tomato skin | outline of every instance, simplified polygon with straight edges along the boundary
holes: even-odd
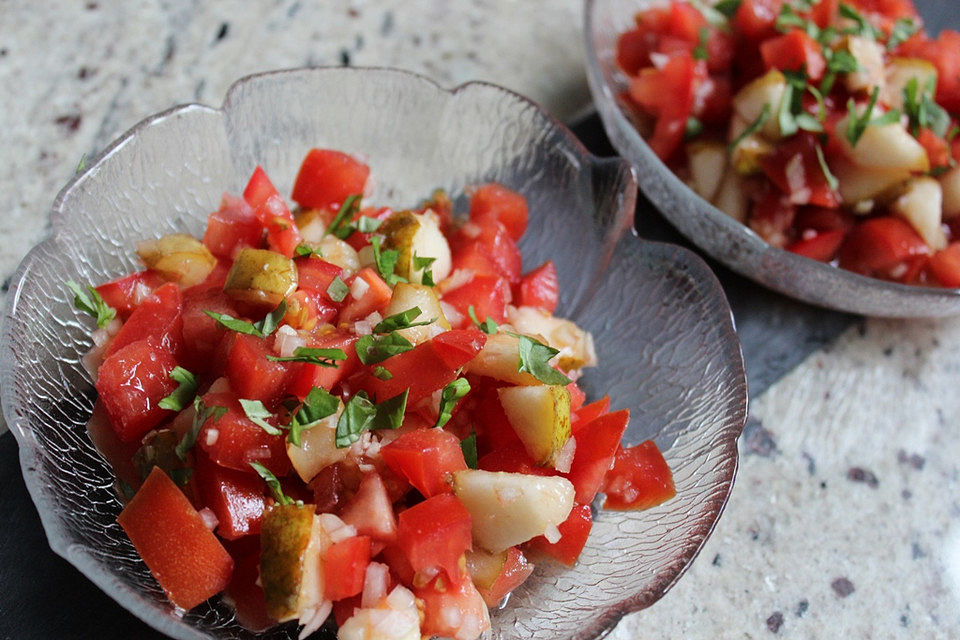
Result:
[[[650,61],[648,44],[649,40],[648,35],[639,29],[625,31],[619,36],[616,47],[616,61],[619,68],[628,75],[633,76],[642,68],[648,65]]]
[[[749,227],[771,245],[782,248],[786,246],[790,240],[791,231],[797,208],[791,204],[788,198],[780,193],[776,188],[770,188],[753,203],[749,219]]]
[[[363,589],[365,573],[370,562],[370,538],[366,536],[354,536],[332,544],[326,552],[323,565],[324,577],[324,598],[333,601],[344,599],[361,593]]]
[[[518,473],[541,476],[554,476],[560,474],[555,470],[551,468],[537,465],[521,442],[496,447],[478,460],[478,468],[487,471],[497,472]]]
[[[233,569],[233,560],[211,531],[206,528],[202,518],[186,497],[163,471],[155,466],[141,488],[124,508],[117,520],[127,534],[137,551],[168,597],[176,605],[188,611],[223,590],[229,583]]]
[[[338,362],[336,367],[328,367],[307,363],[293,363],[290,369],[288,392],[303,400],[313,387],[318,387],[330,391],[342,380],[349,376],[361,366],[355,350],[354,345],[358,337],[348,332],[337,330],[322,336],[318,339],[311,342],[309,346],[319,348],[341,348],[346,354],[348,359]]]
[[[547,555],[559,561],[568,566],[573,566],[576,562],[585,545],[592,527],[592,513],[589,504],[576,503],[565,521],[558,526],[562,538],[557,543],[551,543],[542,536],[538,536],[527,543],[529,547]]]
[[[676,493],[671,472],[656,444],[648,440],[638,445],[621,449],[617,452],[613,468],[608,472],[604,482],[603,490],[606,495],[604,509],[622,510],[645,509],[658,505],[674,497]]]
[[[576,448],[570,470],[567,477],[575,488],[575,501],[580,504],[590,505],[603,483],[604,478],[613,461],[629,421],[629,410],[621,410],[600,416],[588,424],[581,426],[576,437]]]
[[[553,262],[548,260],[544,264],[523,276],[516,297],[518,306],[533,306],[552,314],[556,309],[559,298],[559,285],[556,268]]]
[[[343,521],[355,527],[359,534],[367,536],[377,541],[390,543],[396,540],[397,525],[392,503],[380,474],[373,472],[364,476],[356,492],[346,503],[341,511],[340,516]]]
[[[110,424],[122,442],[136,442],[159,423],[174,414],[158,406],[159,401],[174,391],[179,384],[168,377],[177,364],[175,357],[155,339],[145,339],[128,344],[105,359],[99,370],[96,385],[100,400],[110,419]]]
[[[208,393],[202,397],[206,407],[220,406],[226,408],[227,412],[217,420],[211,418],[206,421],[197,438],[197,445],[205,452],[212,462],[224,467],[249,474],[255,474],[249,463],[258,461],[279,477],[285,476],[290,467],[283,435],[270,435],[257,425],[248,420],[238,400],[230,393]]]
[[[455,308],[466,320],[464,324],[469,323],[469,307],[473,305],[477,321],[482,322],[489,317],[499,324],[505,322],[506,298],[506,293],[509,289],[507,282],[498,276],[477,274],[468,282],[452,290],[448,291],[442,296],[442,300]]]
[[[535,568],[533,564],[529,563],[518,547],[512,547],[507,550],[507,556],[500,572],[490,586],[486,588],[477,586],[477,590],[488,607],[495,607],[511,592],[522,584],[532,573]]]
[[[393,293],[390,287],[372,268],[366,267],[359,270],[355,276],[347,284],[351,286],[356,279],[361,279],[367,283],[367,289],[359,299],[354,297],[352,291],[348,294],[344,301],[344,305],[339,318],[341,322],[351,322],[365,318],[375,311],[382,312],[389,303]]]
[[[226,374],[230,381],[231,389],[241,398],[262,401],[269,404],[278,399],[286,385],[289,368],[288,363],[269,361],[266,356],[274,355],[264,339],[237,333],[233,338],[233,343],[228,352],[226,364]]]
[[[475,397],[476,401],[475,407],[471,414],[476,429],[478,453],[482,457],[491,452],[517,445],[525,453],[522,443],[511,425],[501,405],[497,391],[499,385],[477,384],[471,381],[472,390],[470,395]]]
[[[179,352],[182,339],[182,298],[179,287],[173,283],[167,283],[158,288],[136,308],[111,341],[104,354],[105,358],[115,353],[122,348],[134,342],[149,338],[155,338],[165,347],[175,353]]]
[[[826,68],[826,63],[820,49],[820,45],[802,30],[794,29],[784,35],[766,40],[760,46],[761,55],[767,69],[779,69],[785,71],[800,71],[805,69],[810,79],[817,82],[823,75]]]
[[[418,429],[405,433],[389,444],[380,449],[381,457],[394,472],[405,478],[425,497],[452,492],[452,487],[449,481],[450,474],[456,471],[467,469],[459,439],[451,433],[443,430],[430,428],[431,429]]]
[[[522,255],[515,241],[506,227],[497,220],[489,220],[480,225],[481,232],[475,241],[485,250],[496,270],[495,272],[512,284],[520,282],[522,270]]]
[[[336,277],[342,276],[343,268],[312,255],[295,259],[298,278],[298,288],[307,289],[321,293],[328,302],[334,303],[327,292],[330,285]]]
[[[528,220],[528,207],[525,197],[519,193],[495,183],[489,183],[479,187],[470,198],[469,216],[471,221],[483,226],[493,222],[497,222],[503,225],[513,242],[519,241],[527,228]]]
[[[263,226],[251,207],[244,199],[224,193],[219,209],[208,216],[207,227],[203,237],[203,243],[216,257],[231,258],[239,248],[246,247],[258,248],[262,243]]]
[[[335,150],[313,148],[307,154],[296,177],[291,198],[302,207],[309,209],[335,209],[350,195],[363,194],[370,170],[367,165],[347,154]]]
[[[469,512],[453,494],[444,493],[432,497],[400,513],[398,520],[397,545],[404,553],[414,571],[421,572],[438,567],[443,569],[452,583],[461,583],[463,576],[460,567],[460,559],[465,551],[472,548],[471,519]]]
[[[452,585],[444,583],[439,576],[424,586],[413,590],[416,597],[423,602],[423,618],[420,631],[425,638],[440,637],[446,638],[465,637],[461,627],[465,625],[470,627],[470,637],[480,637],[480,633],[490,628],[489,614],[482,597],[471,580],[466,579],[457,584]],[[449,616],[443,615],[445,610],[457,610],[460,615],[456,624],[450,624]]]
[[[937,39],[932,40],[919,34],[902,44],[898,53],[905,56],[925,58],[937,67],[938,75],[938,82],[936,92],[936,101],[949,112],[954,113],[960,112],[960,34],[956,31],[947,29],[942,31]]]
[[[572,411],[571,419],[572,423],[571,427],[574,435],[584,426],[591,423],[592,421],[608,412],[610,404],[610,399],[608,395],[592,403],[587,404],[576,410]]]
[[[261,225],[266,229],[269,248],[288,257],[292,257],[296,248],[302,240],[292,215],[282,197],[272,183],[263,168],[257,165],[244,191],[243,197],[253,210]]]
[[[264,484],[259,477],[220,466],[211,461],[206,455],[201,454],[197,456],[193,477],[198,487],[202,504],[208,507],[214,512],[218,519],[217,534],[223,538],[233,540],[249,535],[259,534],[262,515],[266,506],[266,499],[264,493]]]
[[[640,74],[632,80],[629,90],[630,97],[657,119],[649,145],[660,159],[666,161],[672,157],[682,142],[687,122],[693,110],[696,75],[696,64],[689,52],[684,51],[672,55],[662,69],[649,68],[642,70]]]
[[[799,240],[787,246],[786,250],[811,259],[823,262],[828,262],[834,259],[844,241],[846,234],[845,230],[832,230],[818,233],[812,237]]]
[[[865,275],[873,275],[889,270],[913,257],[927,255],[930,250],[913,228],[903,220],[890,216],[885,216],[866,220],[858,224],[849,232],[839,252],[840,267]]]
[[[228,330],[204,312],[211,311],[237,317],[237,312],[232,302],[219,287],[204,288],[202,284],[183,292],[183,354],[184,366],[194,373],[211,371],[218,363],[213,356]]]
[[[380,401],[391,398],[409,388],[408,405],[412,405],[440,389],[456,378],[456,371],[479,353],[486,341],[486,335],[475,329],[447,331],[417,346],[412,350],[388,358],[380,364],[394,376],[388,380],[381,380],[368,371],[363,373],[356,382],[357,387],[376,397]]]
[[[106,304],[115,309],[120,319],[126,319],[143,301],[154,290],[164,284],[164,280],[157,273],[150,270],[143,270],[105,283],[95,288],[104,300]]]
[[[832,25],[838,14],[839,8],[840,0],[821,0],[813,6],[810,11],[810,17],[818,27],[822,29]]]
[[[960,287],[960,243],[954,242],[944,249],[931,256],[928,264],[928,268],[930,272],[941,286],[953,288]]]

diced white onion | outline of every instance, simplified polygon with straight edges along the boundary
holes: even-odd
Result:
[[[670,59],[670,57],[664,54],[658,53],[651,53],[650,56],[651,63],[658,69],[663,69],[667,63]]]
[[[479,237],[482,232],[482,228],[478,225],[471,222],[467,222],[461,229],[462,234],[470,239],[475,239]]]
[[[454,628],[459,627],[462,618],[462,614],[457,606],[448,605],[441,608],[440,615],[441,621],[445,627]]]
[[[375,311],[364,319],[357,321],[354,325],[354,331],[359,335],[368,335],[372,334],[374,328],[383,318],[379,312]]]
[[[215,445],[218,439],[219,435],[219,430],[211,428],[206,431],[205,442],[208,447]]]
[[[465,317],[453,306],[441,300],[440,302],[440,306],[444,316],[452,326],[460,326],[465,319]]]
[[[791,195],[790,200],[793,204],[799,205],[808,203],[811,195],[811,190],[806,184],[807,180],[804,159],[801,154],[797,154],[788,161],[785,166],[785,175]]]
[[[332,610],[332,602],[328,600],[324,600],[315,608],[306,620],[301,616],[300,621],[304,626],[298,635],[299,640],[304,640],[318,630],[324,623],[329,616]]]
[[[549,543],[554,544],[558,542],[562,537],[560,532],[556,525],[550,525],[543,534],[546,539]]]
[[[152,294],[152,290],[145,283],[139,282],[135,286],[133,292],[133,301],[135,305],[139,305],[148,297]]]
[[[412,592],[401,585],[397,585],[391,592],[387,598],[386,602],[389,607],[395,610],[401,610],[405,608],[415,607],[415,598]]]
[[[339,542],[346,539],[357,535],[357,531],[352,525],[348,525],[335,515],[327,513],[323,513],[318,516],[322,526],[333,543]]]
[[[209,508],[205,507],[198,512],[206,528],[212,531],[216,528],[219,523],[218,519],[214,512]]]
[[[562,473],[569,473],[574,457],[576,449],[576,442],[574,437],[570,437],[555,457],[554,468]]]
[[[293,328],[288,325],[282,325],[277,329],[276,338],[274,344],[274,350],[280,357],[292,357],[297,348],[306,347],[306,341]]]
[[[92,347],[88,352],[81,357],[81,363],[93,381],[97,380],[98,371],[103,361],[103,356],[106,349],[106,344]]]
[[[440,284],[440,288],[443,293],[445,293],[458,288],[472,281],[476,273],[471,269],[457,269],[447,278]]]
[[[383,564],[375,562],[371,562],[368,566],[365,574],[364,585],[361,598],[361,607],[366,608],[372,608],[378,605],[386,595],[388,582],[389,570],[387,566]]]
[[[369,289],[369,283],[361,277],[357,277],[352,283],[350,291],[351,297],[355,300],[361,299]]]

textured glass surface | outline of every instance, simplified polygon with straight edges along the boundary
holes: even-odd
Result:
[[[90,323],[73,312],[62,281],[100,282],[136,268],[135,241],[175,230],[200,231],[224,188],[237,193],[255,164],[263,164],[282,192],[288,192],[301,159],[310,146],[335,147],[366,155],[378,184],[373,201],[414,204],[437,186],[448,188],[462,208],[464,185],[495,179],[527,195],[532,213],[530,230],[521,244],[527,266],[553,258],[563,287],[559,313],[571,316],[594,333],[602,365],[584,378],[587,391],[596,396],[609,392],[615,405],[633,411],[629,442],[655,437],[674,470],[679,496],[664,506],[642,513],[601,513],[582,561],[571,570],[545,563],[493,618],[494,638],[592,638],[628,612],[653,604],[688,566],[718,518],[731,487],[737,463],[736,441],[745,420],[746,386],[740,350],[725,297],[705,263],[684,249],[644,242],[630,234],[637,183],[625,161],[593,159],[564,127],[531,102],[492,85],[470,84],[449,93],[419,76],[388,70],[313,69],[273,73],[244,79],[232,88],[222,110],[199,106],[181,107],[146,120],[123,137],[60,193],[52,213],[55,234],[26,257],[13,281],[3,326],[2,382],[4,415],[19,442],[23,472],[52,546],[117,601],[155,628],[177,638],[250,638],[223,604],[202,605],[182,619],[172,610],[114,519],[121,508],[113,493],[111,472],[83,430],[96,395],[78,360],[90,344]],[[258,637],[295,638],[296,628],[288,624]]]
[[[585,35],[589,84],[608,136],[621,155],[636,167],[641,189],[673,225],[699,247],[730,268],[772,289],[806,302],[838,310],[875,316],[898,317],[934,317],[960,314],[960,290],[903,285],[865,277],[773,247],[747,227],[737,222],[697,195],[669,170],[651,150],[622,110],[616,97],[627,87],[627,79],[615,66],[616,37],[634,24],[633,17],[640,8],[650,4],[650,0],[587,0],[585,11]]]

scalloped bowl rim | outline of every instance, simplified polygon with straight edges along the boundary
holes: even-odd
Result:
[[[924,314],[903,314],[894,309],[887,313],[870,313],[879,317],[940,317],[960,314],[960,288],[942,288],[903,284],[869,277],[796,254],[769,244],[746,225],[738,222],[699,195],[676,175],[652,150],[623,112],[622,106],[611,96],[611,88],[604,77],[593,36],[593,9],[601,0],[584,0],[584,39],[588,80],[595,102],[604,102],[613,107],[612,111],[619,124],[628,124],[626,130],[633,148],[643,154],[650,168],[657,169],[672,191],[678,191],[696,202],[696,212],[733,234],[746,240],[748,249],[753,255],[782,263],[795,273],[807,271],[823,278],[849,282],[852,286],[867,290],[885,291],[908,297],[936,299],[943,304],[955,303],[951,311],[935,311]],[[709,251],[698,238],[683,235],[726,266],[746,277],[783,294],[819,306],[830,306],[788,287],[765,281],[761,275],[739,266],[727,256],[720,252]],[[831,307],[840,311],[862,313],[856,305]],[[607,124],[603,109],[598,109],[605,128]],[[672,213],[661,211],[669,220],[673,225]],[[611,144],[617,146],[611,136]]]
[[[85,545],[68,542],[53,514],[53,508],[32,465],[33,458],[39,454],[30,429],[21,415],[22,399],[11,391],[15,359],[3,357],[0,367],[0,376],[3,416],[18,445],[21,470],[28,491],[40,517],[50,548],[74,567],[124,609],[151,627],[174,637],[202,638],[206,636],[191,627],[192,635],[182,635],[183,627],[168,616],[153,615],[153,610],[141,608],[129,591],[111,588],[121,583],[114,574],[89,556]],[[738,379],[742,379],[742,402],[730,407],[736,422],[732,437],[726,438],[721,446],[726,464],[725,491],[699,541],[677,560],[674,572],[663,571],[646,600],[634,598],[627,607],[613,612],[600,631],[597,638],[611,630],[623,616],[649,607],[665,595],[688,569],[716,527],[731,495],[739,465],[738,441],[747,419],[748,395],[742,352],[732,313],[721,285],[702,258],[687,248],[640,238],[631,226],[619,242],[634,242],[664,249],[683,259],[711,284],[711,294],[720,297],[727,312],[723,330],[727,346],[734,345]],[[117,150],[151,125],[173,115],[196,110],[225,114],[237,89],[260,77],[343,68],[337,67],[297,67],[261,72],[244,76],[230,84],[220,108],[193,102],[174,106],[146,117],[132,126],[86,163],[84,169],[76,173],[58,193],[48,213],[51,224],[51,234],[29,250],[15,270],[2,316],[4,321],[0,331],[0,351],[5,355],[14,352],[6,320],[15,316],[22,286],[43,247],[56,243],[64,232],[59,223],[63,215],[62,206],[67,196]],[[448,89],[433,80],[415,72],[388,67],[350,67],[352,72],[381,71],[404,74],[415,80],[428,82],[441,92],[453,95],[475,86],[483,86],[509,94],[535,108],[570,141],[586,165],[594,168],[615,165],[627,170],[630,178],[622,209],[628,210],[628,220],[634,221],[637,181],[636,170],[621,157],[601,158],[591,153],[566,125],[537,103],[514,91],[488,81],[469,81]]]

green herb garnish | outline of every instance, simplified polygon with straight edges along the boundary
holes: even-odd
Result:
[[[315,249],[304,243],[300,243],[296,248],[294,252],[297,257],[304,257],[315,256],[322,259],[322,254],[319,249]]]
[[[190,427],[175,448],[175,452],[180,459],[185,461],[188,453],[194,446],[199,433],[202,427],[207,420],[212,418],[214,422],[220,419],[227,411],[227,407],[217,406],[206,406],[201,397],[196,396],[193,403],[195,411],[194,419]]]
[[[365,392],[360,391],[347,402],[337,424],[336,431],[335,443],[338,448],[347,447],[359,440],[363,432],[372,429],[394,429],[399,427],[402,422],[409,390],[376,406]]]
[[[820,144],[816,144],[815,148],[818,162],[830,188],[835,191],[839,188],[839,182],[828,166],[823,150]]]
[[[355,344],[356,353],[361,362],[366,365],[380,363],[388,358],[413,349],[414,345],[398,333],[390,333],[382,336],[368,335],[360,337]]]
[[[436,259],[435,257],[422,257],[418,256],[414,252],[413,261],[413,266],[415,270],[422,270],[421,279],[421,284],[428,286],[435,286],[435,284],[431,268]]]
[[[266,483],[277,503],[281,505],[290,505],[296,503],[293,499],[285,495],[282,490],[281,484],[274,474],[262,464],[255,462],[249,462],[250,466],[255,470]]]
[[[722,14],[728,19],[734,16],[742,3],[742,0],[721,0],[712,7],[717,11]]]
[[[271,435],[280,435],[282,432],[280,428],[268,422],[267,419],[274,418],[274,414],[267,410],[260,400],[239,399],[239,402],[246,416],[250,421],[259,426],[267,433]]]
[[[761,112],[753,122],[749,124],[747,128],[728,145],[728,153],[732,153],[745,139],[757,132],[763,127],[771,115],[772,110],[771,105],[767,102]]]
[[[372,330],[376,333],[389,333],[394,331],[413,327],[429,325],[436,321],[436,318],[425,321],[415,322],[413,321],[423,313],[419,307],[415,307],[387,317],[378,323]]]
[[[452,418],[452,411],[459,399],[463,398],[471,389],[469,382],[464,378],[457,378],[445,386],[442,391],[440,399],[437,422],[434,426],[438,428],[443,426]]]
[[[116,310],[106,304],[99,292],[93,287],[88,285],[85,291],[80,285],[73,281],[67,281],[65,284],[74,295],[73,303],[76,309],[87,313],[96,319],[98,328],[103,328],[113,320],[116,316]]]
[[[495,321],[488,317],[481,323],[477,318],[474,306],[469,304],[468,309],[468,314],[473,324],[483,331],[486,335],[495,335],[498,331],[498,326]]]
[[[461,450],[468,468],[474,469],[478,469],[478,456],[476,439],[477,441],[476,433],[471,433],[470,435],[463,439],[460,443]]]
[[[193,374],[180,366],[176,366],[169,374],[170,378],[179,383],[178,387],[169,395],[159,401],[158,406],[164,409],[179,412],[186,408],[192,401],[195,397],[198,385]]]
[[[909,80],[903,90],[903,109],[908,117],[911,130],[915,136],[919,134],[920,129],[929,128],[938,136],[943,137],[947,135],[951,121],[949,113],[935,101],[934,97],[936,89],[935,79],[931,77],[921,92],[918,79],[914,77]]]
[[[684,136],[685,140],[690,140],[697,137],[704,131],[704,123],[695,117],[691,116],[686,121]]]
[[[266,359],[276,362],[299,362],[312,364],[332,368],[336,368],[339,361],[346,360],[347,356],[343,350],[338,348],[323,348],[297,347],[294,351],[292,356],[286,357],[280,357],[268,355]]]
[[[384,381],[392,379],[394,377],[392,373],[387,369],[381,365],[377,365],[373,371],[373,375],[377,378]]]
[[[910,38],[919,31],[920,25],[915,22],[913,18],[908,17],[897,19],[891,30],[891,33],[886,45],[888,51],[894,50],[901,44]]]
[[[352,218],[358,210],[361,195],[356,194],[349,196],[344,200],[335,216],[326,229],[324,235],[331,234],[343,240],[349,237],[355,229],[352,223]]]
[[[335,302],[340,302],[344,300],[349,292],[349,287],[344,282],[338,274],[331,282],[327,289],[327,293],[331,300]]]
[[[566,385],[570,383],[570,379],[549,364],[549,360],[560,352],[528,336],[518,335],[519,341],[519,358],[518,371],[529,373],[542,382],[549,385]]]
[[[204,313],[214,319],[222,326],[236,332],[261,338],[265,338],[274,332],[278,327],[280,322],[286,314],[287,306],[286,301],[282,300],[278,306],[261,320],[255,323],[235,318],[226,314],[205,310]]]
[[[371,233],[377,230],[381,225],[383,221],[378,219],[367,216],[361,216],[356,222],[356,229],[363,233]]]
[[[315,426],[324,419],[336,413],[339,406],[339,399],[322,388],[313,387],[304,399],[303,403],[293,416],[289,428],[288,441],[295,446],[301,447],[301,432]]]
[[[706,26],[701,26],[698,32],[698,43],[692,53],[694,60],[706,60],[708,57],[708,52],[707,45],[710,33],[710,29]]]
[[[371,245],[373,249],[375,263],[379,273],[386,283],[393,285],[406,279],[394,274],[399,255],[399,251],[395,249],[381,249],[382,239],[379,235],[371,237]]]

